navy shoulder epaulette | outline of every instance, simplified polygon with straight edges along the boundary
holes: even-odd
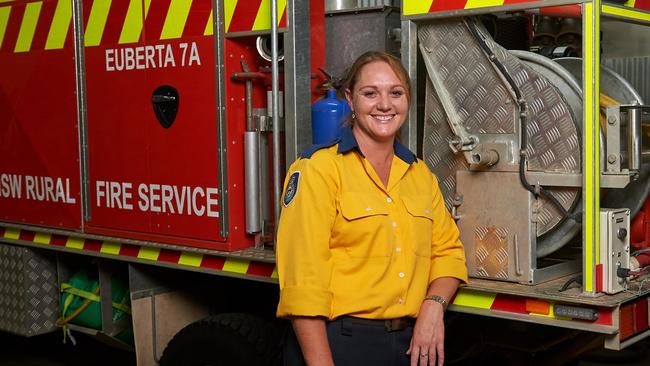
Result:
[[[327,143],[313,145],[300,154],[300,158],[309,159],[316,151],[333,146],[338,143],[339,143],[340,139],[341,138],[337,138]]]

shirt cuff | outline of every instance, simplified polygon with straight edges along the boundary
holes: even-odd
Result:
[[[281,290],[279,304],[277,310],[277,317],[302,316],[323,316],[329,318],[331,314],[331,307],[333,296],[332,292],[320,289],[296,287],[288,287]]]
[[[431,265],[431,269],[429,279],[429,284],[438,278],[445,277],[453,277],[459,279],[463,283],[468,283],[468,274],[466,264],[463,258],[450,257],[442,257],[432,260]]]

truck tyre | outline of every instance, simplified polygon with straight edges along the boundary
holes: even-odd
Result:
[[[254,366],[273,365],[278,363],[281,348],[280,347],[281,333],[277,325],[248,314],[234,313],[225,313],[206,318],[188,325],[176,334],[169,343],[163,353],[159,363],[160,366],[217,366],[221,365],[236,366]]]

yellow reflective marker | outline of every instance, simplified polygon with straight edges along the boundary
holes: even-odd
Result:
[[[104,242],[101,247],[100,252],[104,254],[119,255],[119,253],[121,248],[121,244],[120,243],[110,242]]]
[[[186,252],[182,252],[182,253],[179,259],[178,264],[183,265],[194,267],[199,267],[202,261],[203,257],[203,255],[198,253]]]
[[[137,256],[137,258],[155,261],[157,260],[160,252],[160,249],[156,248],[145,247],[141,247]]]
[[[192,3],[192,1],[182,0],[172,0],[164,23],[160,38],[162,40],[180,38],[182,35]]]
[[[72,18],[72,3],[68,0],[58,0],[53,19],[48,35],[45,47],[46,50],[57,49],[62,49],[64,46],[66,38]]]
[[[237,259],[229,258],[225,261],[222,271],[228,272],[232,272],[241,274],[245,274],[247,272],[250,262],[248,261],[241,260]]]
[[[111,0],[95,0],[93,3],[87,25],[86,27],[84,39],[86,47],[98,46],[100,43],[102,38],[111,4]]]
[[[65,247],[67,248],[83,250],[84,240],[79,238],[69,237],[66,243]]]
[[[607,5],[603,5],[602,8],[603,13],[606,14],[621,17],[627,19],[634,20],[638,20],[646,22],[650,22],[650,12],[644,12],[631,9],[627,9],[619,7]]]
[[[444,1],[442,0],[403,0],[403,14],[405,15],[424,14],[428,13],[430,8],[434,1]]]
[[[260,5],[253,25],[252,30],[266,30],[271,29],[271,7],[270,0],[262,0]],[[277,6],[277,20],[279,24],[283,13],[286,6],[286,0],[279,0]]]
[[[46,233],[37,232],[35,235],[34,239],[34,243],[40,244],[49,245],[51,239],[51,235]]]
[[[213,16],[213,12],[211,11],[204,31],[204,35],[206,36],[213,35],[214,33]]]
[[[464,8],[467,9],[480,8],[494,6],[499,6],[503,5],[504,1],[505,0],[467,0],[466,4]]]
[[[5,227],[4,238],[9,239],[15,240],[19,240],[20,233],[20,229],[6,228]]]
[[[17,40],[14,51],[17,52],[27,52],[30,50],[40,13],[42,5],[42,2],[33,2],[25,5],[25,9]]]
[[[224,0],[224,5],[225,31],[228,32],[229,27],[237,4],[237,0]]]
[[[118,43],[120,44],[131,43],[136,43],[140,40],[140,36],[142,32],[144,16],[143,11],[143,4],[141,0],[130,0],[123,26]]]
[[[461,288],[455,298],[453,304],[455,305],[464,306],[483,309],[490,309],[496,297],[496,294],[485,293],[477,291],[470,290],[466,290]]]
[[[2,45],[4,37],[8,23],[9,17],[11,11],[11,7],[9,6],[3,6],[5,7],[0,7],[0,47],[2,47]]]

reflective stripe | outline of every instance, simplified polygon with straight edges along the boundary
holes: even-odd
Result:
[[[635,6],[636,0],[628,0],[625,4],[624,2],[624,6],[631,7],[633,8]],[[604,9],[604,6],[603,7]]]
[[[213,16],[213,12],[211,11],[203,34],[206,36],[209,36],[214,34]]]
[[[270,0],[262,0],[259,8],[253,25],[251,30],[265,30],[271,28],[271,9]],[[278,23],[281,21],[282,15],[286,6],[286,0],[278,0],[277,11],[277,17]]]
[[[83,248],[84,243],[84,239],[79,238],[69,237],[66,243],[65,247],[68,248],[74,249],[78,249],[82,250]]]
[[[173,39],[181,37],[185,26],[192,2],[187,0],[172,0],[167,14],[161,34],[160,39]]]
[[[156,248],[145,247],[141,247],[138,253],[137,258],[141,259],[145,259],[155,261],[157,260],[160,252],[160,249]]]
[[[584,152],[584,179],[583,194],[585,205],[584,215],[583,274],[584,279],[583,288],[585,292],[595,292],[594,272],[599,256],[599,176],[600,172],[599,165],[599,75],[599,36],[600,0],[594,0],[593,2],[584,4],[583,23],[584,76],[583,80],[584,100],[584,139],[585,143]]]
[[[130,0],[129,5],[118,44],[135,43],[139,41],[142,32],[144,16],[143,11],[143,4],[141,0]]]
[[[27,52],[30,50],[36,28],[42,5],[42,2],[36,2],[32,3],[25,4],[25,11],[16,43],[14,51],[17,52]]]
[[[468,0],[464,8],[466,9],[479,8],[493,6],[498,6],[503,5],[504,1],[505,0]]]
[[[34,243],[49,245],[50,244],[51,236],[50,234],[37,232],[35,235],[34,239]]]
[[[636,11],[635,10],[622,8],[608,5],[602,5],[602,12],[605,14],[621,17],[628,19],[645,21],[646,22],[650,22],[650,13],[646,12]]]
[[[465,306],[483,309],[490,309],[496,297],[496,294],[485,293],[481,292],[464,289],[460,288],[453,302],[454,305]]]
[[[230,26],[237,3],[237,0],[224,0],[224,11],[225,25],[225,29],[227,32]]]
[[[56,49],[62,49],[64,46],[66,38],[72,18],[72,5],[70,0],[59,0],[55,12],[46,43],[45,50]]]
[[[111,0],[95,0],[93,3],[85,32],[84,41],[86,47],[96,46],[100,44],[102,38],[111,4]]]
[[[278,269],[277,271],[277,266],[276,266],[273,271],[271,275],[271,278],[277,279],[279,278]]]
[[[8,23],[9,17],[11,11],[11,7],[9,6],[3,6],[5,7],[0,7],[0,47],[2,47],[2,45],[4,37]]]
[[[4,234],[4,238],[15,240],[19,240],[20,234],[20,230],[11,228],[6,228]]]
[[[403,14],[408,15],[428,13],[434,0],[403,0]],[[441,0],[436,0],[439,1]]]
[[[121,249],[121,245],[120,243],[110,242],[104,242],[101,247],[100,252],[106,254],[119,255],[120,249]]]
[[[178,264],[183,265],[185,265],[195,267],[200,267],[203,257],[203,255],[201,254],[189,252],[182,252],[178,261]]]
[[[228,272],[232,272],[241,274],[245,274],[247,272],[250,262],[248,261],[239,260],[239,259],[228,258],[225,263],[222,269],[224,271]]]

